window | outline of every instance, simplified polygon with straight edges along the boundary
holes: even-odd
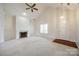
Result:
[[[40,33],[48,33],[48,24],[41,24],[40,27]]]

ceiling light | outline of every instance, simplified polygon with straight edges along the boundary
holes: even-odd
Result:
[[[64,19],[64,16],[60,16],[60,19]]]
[[[25,16],[26,14],[24,11],[23,15]]]

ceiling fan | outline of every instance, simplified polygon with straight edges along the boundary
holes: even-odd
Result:
[[[35,2],[33,5],[30,5],[26,3],[24,4],[28,6],[29,7],[25,9],[28,10],[30,9],[32,13],[34,10],[38,11],[38,9],[34,7],[36,6]]]

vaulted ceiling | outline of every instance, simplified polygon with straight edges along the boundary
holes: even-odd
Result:
[[[52,7],[59,8],[63,7],[71,9],[74,9],[79,7],[79,3],[78,5],[77,3],[68,5],[65,3],[66,4],[60,3],[37,3],[35,7],[39,9],[40,10],[32,12],[29,10],[25,10],[26,7],[29,7],[24,4],[26,3],[8,3],[4,4],[4,9],[6,13],[6,14],[11,15],[17,15],[15,16],[20,15],[22,16],[24,12],[25,13],[28,15],[25,15],[32,18],[36,18],[37,17],[45,11],[47,7]]]

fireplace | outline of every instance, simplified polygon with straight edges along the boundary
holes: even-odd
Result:
[[[24,38],[27,37],[27,32],[20,32],[20,38]]]

